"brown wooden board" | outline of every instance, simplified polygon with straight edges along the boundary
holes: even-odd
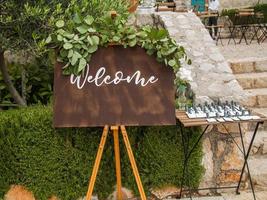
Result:
[[[134,126],[157,125],[173,125],[176,123],[175,114],[175,101],[174,74],[172,69],[161,63],[157,62],[155,56],[149,56],[141,47],[129,48],[124,48],[121,46],[112,46],[99,49],[93,56],[83,75],[79,77],[74,75],[68,76],[62,75],[62,64],[57,63],[55,67],[54,86],[54,127],[92,127],[108,125],[121,125]],[[140,82],[135,83],[137,75],[140,70],[140,77],[145,79],[143,87]],[[97,72],[99,73],[99,77],[98,81],[94,80]],[[118,78],[116,82],[112,81],[116,73]],[[105,79],[109,84],[101,84]],[[123,72],[123,81],[117,81],[122,77]],[[109,75],[111,79],[104,78]],[[79,79],[81,84],[77,84]]]

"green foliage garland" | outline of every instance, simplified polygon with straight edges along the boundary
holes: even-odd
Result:
[[[50,44],[59,49],[58,61],[65,63],[63,73],[67,75],[72,73],[75,74],[80,74],[85,69],[86,63],[90,61],[92,54],[97,51],[98,48],[102,46],[107,46],[110,44],[118,44],[122,45],[126,48],[130,47],[139,46],[145,49],[149,55],[156,55],[158,61],[163,62],[174,69],[174,73],[178,71],[180,66],[180,59],[185,59],[189,62],[191,61],[187,59],[184,48],[180,46],[178,46],[174,39],[171,39],[165,29],[158,29],[148,26],[142,27],[139,29],[126,25],[126,20],[124,16],[118,16],[114,18],[109,14],[97,20],[96,20],[90,15],[83,17],[76,13],[72,20],[64,21],[63,19],[59,20],[55,23],[56,31],[47,38],[46,43]]]

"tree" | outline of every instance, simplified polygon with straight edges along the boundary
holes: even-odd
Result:
[[[25,100],[21,96],[14,86],[11,80],[4,58],[4,52],[7,50],[11,50],[12,52],[19,51],[23,51],[30,54],[34,55],[38,55],[41,51],[39,50],[45,45],[44,38],[47,32],[49,32],[48,19],[50,18],[51,10],[46,2],[42,0],[38,1],[34,1],[26,0],[28,1],[18,0],[8,0],[10,1],[0,0],[0,30],[1,28],[0,37],[0,68],[5,82],[15,102],[21,106],[25,106],[26,104]]]
[[[7,49],[13,52],[18,51],[25,51],[23,52],[35,56],[41,56],[47,50],[45,41],[48,35],[53,32],[54,22],[61,18],[66,20],[73,17],[77,13],[82,15],[86,13],[92,15],[95,19],[105,14],[106,11],[115,10],[120,14],[125,14],[128,7],[127,0],[82,0],[7,0],[0,0],[0,70],[2,73],[5,82],[15,102],[20,105],[25,106],[26,103],[14,86],[11,80],[4,58],[4,53]]]

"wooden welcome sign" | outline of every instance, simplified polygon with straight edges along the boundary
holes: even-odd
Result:
[[[62,75],[62,65],[57,64],[55,68],[54,87],[54,127],[94,127],[108,125],[121,125],[132,126],[155,125],[173,125],[176,123],[175,116],[175,103],[174,74],[172,69],[156,61],[156,57],[147,55],[144,49],[137,47],[124,49],[122,46],[112,46],[100,49],[93,55],[91,60],[83,74],[79,76],[74,75],[68,76]]]

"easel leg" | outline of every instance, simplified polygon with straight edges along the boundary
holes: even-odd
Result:
[[[122,189],[121,177],[121,173],[120,158],[119,135],[118,136],[119,127],[117,126],[112,126],[111,129],[113,131],[114,143],[115,160],[116,170],[117,186],[117,200],[122,200],[122,192],[121,187]]]
[[[105,126],[103,131],[100,143],[97,154],[93,169],[92,174],[91,176],[89,185],[86,197],[86,200],[91,200],[92,195],[96,178],[98,171],[100,163],[102,157],[103,151],[105,145],[108,132],[109,128],[108,126]]]
[[[126,126],[120,126],[124,141],[127,151],[130,161],[133,171],[136,181],[141,198],[141,200],[146,200],[145,192],[144,191],[140,177],[136,163],[134,157],[131,147],[128,137],[125,127]]]

